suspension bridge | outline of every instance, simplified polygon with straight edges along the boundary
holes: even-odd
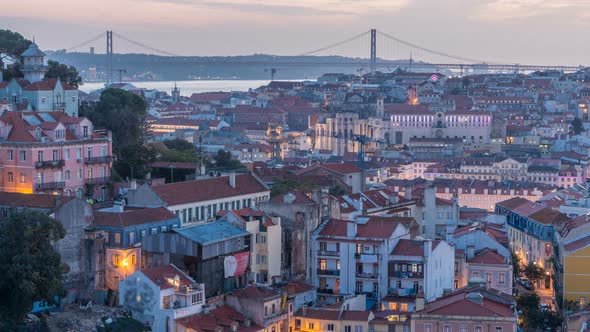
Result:
[[[401,67],[407,70],[451,70],[460,71],[460,76],[465,71],[498,72],[516,72],[549,71],[573,72],[586,68],[582,66],[554,65],[536,65],[500,62],[473,58],[436,50],[413,43],[374,29],[364,32],[325,46],[295,55],[255,57],[209,57],[180,55],[139,42],[113,31],[103,32],[89,39],[65,49],[67,53],[76,52],[86,52],[90,49],[90,53],[94,53],[94,49],[101,49],[100,44],[105,45],[107,83],[113,82],[113,71],[120,71],[113,68],[113,57],[117,54],[137,54],[158,55],[150,61],[159,63],[198,64],[204,65],[211,64],[233,64],[256,65],[275,67],[284,65],[293,66],[336,65],[360,68],[372,72],[381,69],[391,70]]]

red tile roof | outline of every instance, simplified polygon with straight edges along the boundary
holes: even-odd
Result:
[[[58,81],[56,78],[46,78],[41,81],[35,82],[25,86],[23,89],[25,91],[47,91],[54,90],[56,85]],[[60,82],[64,90],[77,90],[76,88],[65,83],[61,81]]]
[[[564,249],[569,253],[576,251],[577,251],[590,245],[590,235],[587,236],[582,238],[564,245]]]
[[[229,176],[218,177],[202,180],[187,181],[167,184],[152,187],[153,191],[169,206],[211,200],[222,198],[232,197],[270,191],[251,174],[241,174],[235,176],[235,189],[229,185]]]
[[[334,321],[339,320],[340,315],[340,311],[338,310],[319,309],[313,308],[306,308],[305,313],[302,307],[293,315],[296,317],[303,317],[317,320]]]
[[[19,207],[43,209],[52,209],[57,207],[61,205],[74,199],[73,197],[49,195],[47,194],[28,194],[16,193],[0,192],[0,206]]]
[[[173,288],[175,286],[168,280],[173,280],[177,275],[179,278],[179,286],[181,287],[190,285],[195,283],[191,278],[175,266],[171,264],[164,266],[146,269],[140,271],[162,290]]]
[[[294,199],[293,204],[301,204],[305,205],[310,204],[316,204],[316,202],[308,197],[306,194],[298,190],[293,190],[293,191],[275,196],[270,201],[274,203],[284,203],[284,197],[289,194],[291,194],[295,196],[295,201]]]
[[[99,226],[122,227],[126,227],[135,225],[146,224],[174,219],[177,217],[174,213],[163,207],[156,208],[148,208],[128,210],[121,212],[108,212],[94,211],[94,219],[95,225]]]
[[[391,253],[391,255],[406,256],[411,256],[424,257],[424,241],[416,240],[400,239],[395,247]],[[442,241],[438,240],[435,240],[431,242],[433,251],[438,245]]]
[[[369,220],[365,224],[357,223],[357,232],[355,238],[373,238],[386,239],[390,237],[399,225],[399,222],[385,221],[373,221]],[[319,233],[320,236],[334,236],[347,237],[347,224],[355,221],[340,220],[338,219],[330,219]]]
[[[237,297],[241,297],[249,299],[267,299],[281,296],[280,292],[272,288],[263,286],[255,285],[249,285],[248,287],[235,290],[232,294]]]
[[[507,265],[506,258],[495,251],[488,248],[485,248],[475,253],[474,257],[468,260],[468,263],[478,264],[495,265]]]
[[[224,332],[231,332],[231,323],[238,322],[238,332],[253,332],[262,330],[263,328],[254,323],[246,316],[238,312],[225,304],[209,311],[209,313],[203,313],[189,316],[175,321],[178,324],[197,332],[209,332],[216,331],[216,327],[222,327]],[[245,326],[246,320],[250,320],[250,326]]]

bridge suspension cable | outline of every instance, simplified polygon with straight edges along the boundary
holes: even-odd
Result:
[[[386,33],[380,31],[376,32],[381,36],[399,43],[421,51],[452,59],[462,61],[476,63],[499,64],[503,63],[489,62],[484,60],[464,57],[450,54],[423,47],[416,44],[405,41],[393,36]]]
[[[324,47],[313,50],[297,55],[298,56],[304,56],[317,55],[317,53],[320,53],[324,51],[338,47],[356,40],[367,36],[370,34],[370,31],[365,31],[367,32],[364,32],[346,39],[326,46]]]
[[[134,45],[142,48],[148,50],[155,52],[159,54],[170,56],[181,56],[177,54],[155,48],[139,42],[130,39],[122,35],[115,32],[113,32],[113,35]]]
[[[101,33],[85,41],[73,46],[66,49],[67,53],[68,52],[81,48],[81,47],[89,44],[98,40],[102,38],[104,38],[104,32],[101,32]]]

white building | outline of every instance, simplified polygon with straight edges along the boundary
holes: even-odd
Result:
[[[318,299],[331,304],[348,295],[361,294],[366,294],[368,301],[379,302],[381,298],[387,294],[388,276],[388,256],[400,239],[409,239],[411,232],[401,223],[393,221],[378,221],[360,217],[355,221],[351,221],[332,219],[320,225],[312,236],[312,261],[318,263],[311,266],[312,284],[318,288]]]
[[[146,207],[159,206],[164,206],[177,215],[183,224],[194,222],[212,221],[218,212],[224,210],[232,210],[255,206],[259,203],[270,199],[270,190],[252,174],[238,174],[233,173],[228,176],[214,177],[198,180],[172,183],[156,186],[143,185],[139,187],[128,189],[128,201],[130,206],[142,206]]]
[[[119,283],[119,301],[126,309],[131,311],[133,318],[141,322],[147,322],[153,331],[175,331],[175,320],[200,313],[205,302],[205,295],[204,284],[198,284],[186,274],[172,264],[136,272]]]

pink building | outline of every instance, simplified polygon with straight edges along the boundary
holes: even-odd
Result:
[[[83,197],[86,192],[90,190],[93,197],[105,199],[109,196],[107,185],[110,179],[112,162],[112,141],[110,132],[94,130],[92,122],[82,117],[71,117],[63,112],[57,111],[48,113],[26,112],[4,112],[0,117],[0,191],[27,193],[48,193],[60,195]]]
[[[473,286],[460,289],[448,295],[429,303],[423,308],[418,308],[417,302],[417,311],[411,315],[411,331],[420,332],[450,332],[454,331],[463,332],[517,332],[517,316],[514,297],[483,286]]]

